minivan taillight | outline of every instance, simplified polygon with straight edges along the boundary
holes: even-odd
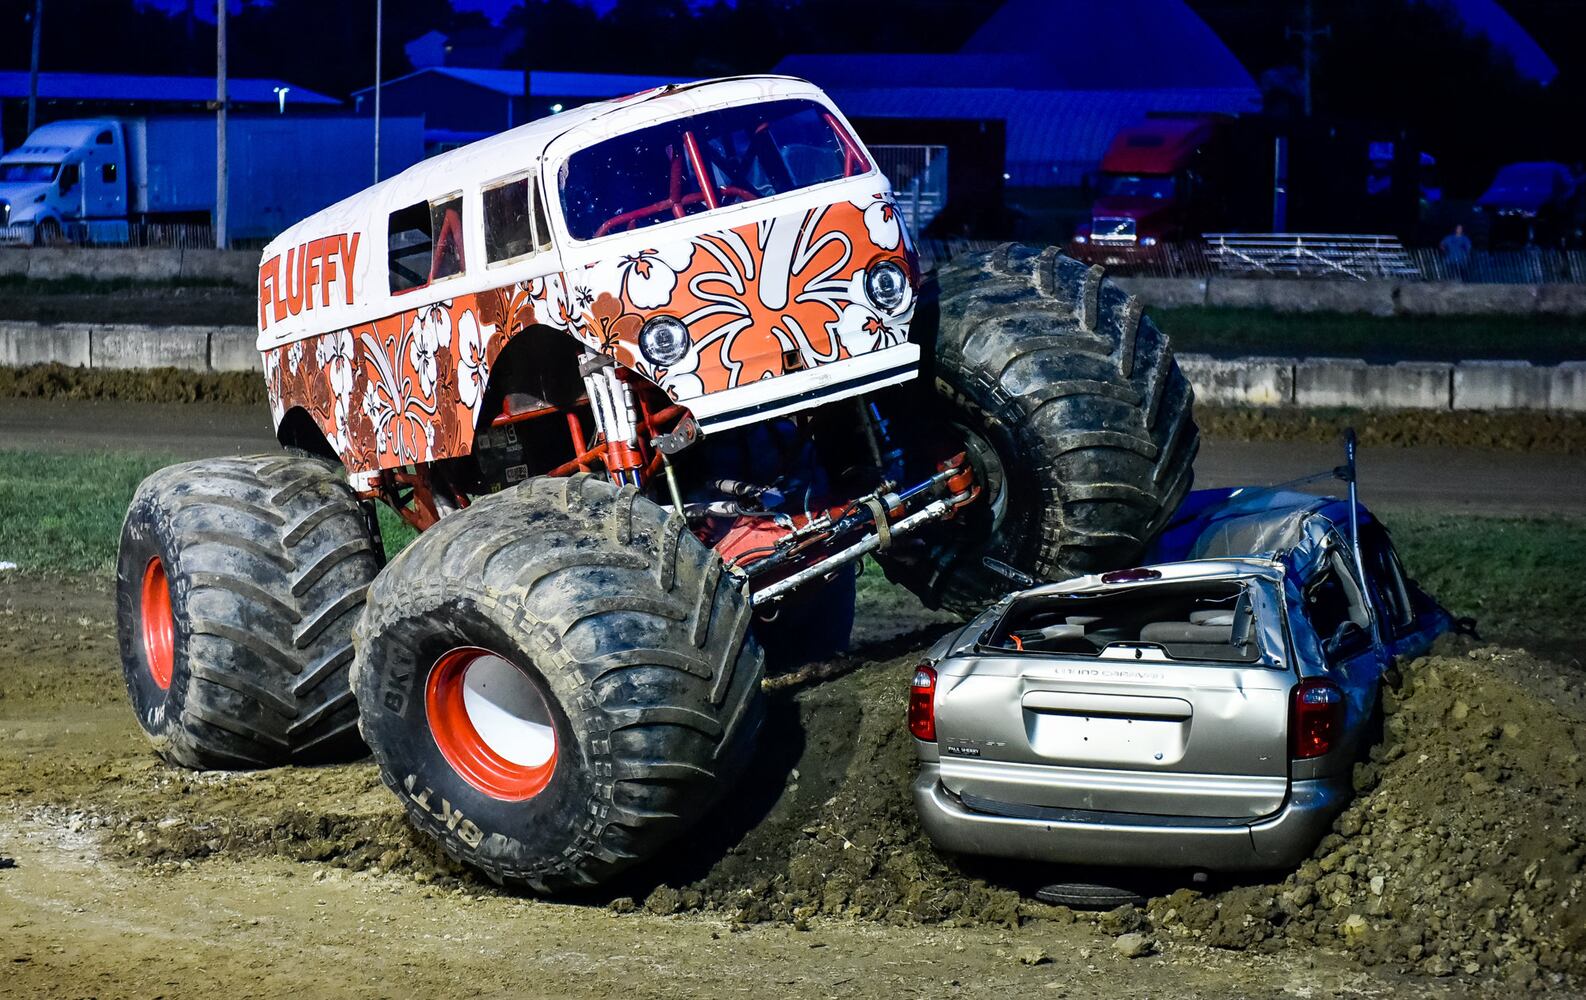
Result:
[[[936,731],[934,713],[934,705],[937,675],[932,666],[921,664],[916,670],[911,683],[908,705],[907,718],[909,730],[914,737],[923,741],[936,741]]]
[[[1291,719],[1291,757],[1296,760],[1320,757],[1333,749],[1341,735],[1344,719],[1344,696],[1339,687],[1331,681],[1315,679],[1301,681],[1294,691]]]

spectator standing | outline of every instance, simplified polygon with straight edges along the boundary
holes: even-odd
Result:
[[[1472,242],[1465,233],[1463,224],[1456,224],[1452,232],[1443,238],[1439,246],[1443,258],[1450,271],[1461,281],[1467,281],[1472,254]]]

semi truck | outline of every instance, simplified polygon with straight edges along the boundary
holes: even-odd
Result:
[[[1076,228],[1075,244],[1102,247],[1148,248],[1199,234],[1210,223],[1224,174],[1220,167],[1226,159],[1231,120],[1214,116],[1152,118],[1125,128],[1114,137],[1101,161],[1097,195],[1089,221]]]
[[[63,240],[109,244],[130,242],[139,224],[167,223],[211,224],[216,205],[216,125],[214,117],[103,117],[55,121],[39,127],[17,148],[0,157],[0,244],[45,245]],[[233,240],[266,241],[297,220],[363,188],[371,179],[373,131],[370,118],[345,116],[233,117],[228,124],[228,233]],[[397,173],[423,157],[422,118],[383,119],[381,143],[381,176]]]

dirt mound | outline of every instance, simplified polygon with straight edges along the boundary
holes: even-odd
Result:
[[[918,827],[908,793],[914,753],[901,724],[910,656],[876,664],[796,696],[770,737],[804,739],[758,769],[763,781],[786,775],[767,812],[740,834],[727,829],[695,853],[726,852],[697,880],[672,878],[637,899],[655,913],[701,908],[725,911],[737,920],[802,923],[816,914],[900,922],[1017,924],[1032,919],[1091,920],[1106,934],[1145,932],[1227,949],[1271,950],[1294,943],[1344,949],[1366,964],[1385,964],[1433,975],[1501,975],[1515,985],[1537,987],[1586,974],[1586,727],[1580,698],[1554,666],[1514,652],[1449,639],[1433,657],[1410,664],[1389,700],[1385,739],[1355,771],[1359,795],[1309,861],[1283,880],[1194,891],[1160,880],[1149,905],[1090,916],[1036,903],[933,851]]]
[[[1586,454],[1586,417],[1576,414],[1517,411],[1510,412],[1384,411],[1337,409],[1257,408],[1198,405],[1194,414],[1205,438],[1244,441],[1304,441],[1336,444],[1345,428],[1355,427],[1363,447],[1443,446],[1573,455]]]
[[[914,746],[903,725],[907,687],[918,655],[866,663],[846,675],[800,692],[776,705],[768,724],[764,752],[745,793],[717,816],[713,840],[691,853],[710,867],[699,879],[684,881],[674,866],[667,880],[650,894],[646,905],[653,910],[697,900],[704,907],[724,911],[740,922],[774,921],[801,924],[815,915],[855,917],[893,922],[989,923],[1013,926],[1029,916],[1056,916],[1054,908],[1024,900],[1018,893],[971,876],[934,851],[919,826],[908,787],[914,772]]]
[[[1586,972],[1586,727],[1566,690],[1552,687],[1559,704],[1539,693],[1531,675],[1548,672],[1524,654],[1488,648],[1469,648],[1447,639],[1436,655],[1407,666],[1401,688],[1387,698],[1386,738],[1356,770],[1357,800],[1342,814],[1311,860],[1278,884],[1237,887],[1208,897],[1185,891],[1151,902],[1148,916],[1160,929],[1216,946],[1253,949],[1290,940],[1345,947],[1367,963],[1389,962],[1435,975],[1499,971],[1517,985],[1536,985],[1547,972],[1577,977]]]
[[[170,368],[138,370],[86,369],[51,363],[18,367],[0,367],[0,397],[177,403],[186,402],[208,402],[253,404],[267,401],[263,377],[254,372],[202,373]]]

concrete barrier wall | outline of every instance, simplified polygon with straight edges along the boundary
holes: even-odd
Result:
[[[1328,358],[1256,358],[1222,359],[1187,353],[1178,358],[1200,402],[1225,405],[1438,410],[1521,410],[1586,413],[1586,362],[1569,362],[1555,366],[1536,366],[1526,362],[1477,361],[1453,363],[1409,362],[1373,365],[1358,359]]]
[[[1545,284],[1531,285],[1442,282],[1272,279],[1235,278],[1216,276],[1205,278],[1118,277],[1119,285],[1142,300],[1150,308],[1197,306],[1270,309],[1281,312],[1332,312],[1377,315],[1557,315],[1586,316],[1586,285]]]
[[[1360,359],[1255,357],[1224,358],[1184,353],[1178,358],[1201,403],[1263,407],[1330,407],[1441,410],[1529,410],[1586,413],[1586,360],[1552,366],[1534,366],[1527,362],[1477,361],[1456,363],[1401,362],[1396,364],[1370,364]],[[70,366],[121,369],[175,367],[193,371],[230,372],[259,371],[262,365],[254,348],[255,332],[249,327],[221,327],[55,324],[0,321],[0,365],[11,366],[53,362]]]
[[[263,370],[254,346],[256,331],[246,327],[168,326],[116,324],[46,324],[0,321],[0,365],[13,366],[54,362],[70,366],[109,369],[130,369],[171,367],[198,372],[227,372]]]

